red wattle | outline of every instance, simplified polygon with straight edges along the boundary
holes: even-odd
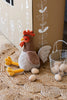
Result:
[[[24,44],[24,42],[21,42],[20,45],[22,48]]]

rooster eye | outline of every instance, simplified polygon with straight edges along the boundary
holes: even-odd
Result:
[[[30,40],[28,36],[24,36],[24,42],[26,43],[30,41],[28,40]]]
[[[27,38],[24,39],[27,40]]]

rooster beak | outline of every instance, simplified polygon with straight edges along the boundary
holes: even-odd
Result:
[[[23,41],[25,39],[23,38],[20,40]]]

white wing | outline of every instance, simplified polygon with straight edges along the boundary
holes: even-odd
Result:
[[[47,45],[48,46],[43,46],[43,47],[39,49],[38,54],[40,58],[43,62],[44,64],[47,60],[51,49],[51,46]]]

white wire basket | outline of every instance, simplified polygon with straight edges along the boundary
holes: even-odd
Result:
[[[55,74],[60,73],[62,75],[67,75],[67,50],[61,49],[62,50],[58,50],[58,48],[57,44],[60,42],[62,42],[66,44],[67,47],[67,42],[66,42],[63,40],[59,40],[55,42],[53,48],[53,50],[49,57],[50,63],[50,68],[52,73]],[[56,47],[56,51],[55,49]]]

